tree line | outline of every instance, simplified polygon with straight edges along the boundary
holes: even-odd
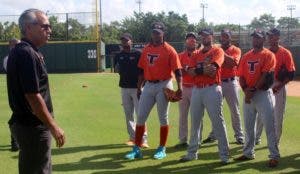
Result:
[[[215,24],[212,22],[208,23],[201,19],[198,23],[194,24],[189,23],[186,14],[181,15],[172,11],[167,13],[163,12],[155,13],[150,12],[144,13],[140,13],[134,12],[133,16],[124,18],[123,20],[110,22],[109,24],[105,23],[101,26],[101,38],[106,44],[119,43],[119,38],[122,33],[127,32],[132,34],[135,42],[146,42],[150,41],[151,25],[154,21],[162,21],[166,26],[166,32],[165,39],[172,42],[182,42],[186,33],[192,31],[196,32],[203,28],[212,28],[215,32],[219,32],[224,28],[230,29],[236,32],[241,32],[255,29],[256,28],[260,28],[266,30],[275,27],[282,29],[291,29],[300,27],[298,18],[281,17],[277,20],[270,14],[263,14],[258,17],[253,18],[250,24],[243,26],[228,23],[224,24]],[[52,31],[51,40],[56,41],[64,41],[66,40],[77,41],[96,40],[97,27],[94,25],[85,25],[81,23],[76,19],[69,18],[66,22],[60,22],[56,16],[50,16],[49,20],[52,27]],[[0,42],[5,42],[12,38],[20,38],[20,32],[17,22],[0,22]]]

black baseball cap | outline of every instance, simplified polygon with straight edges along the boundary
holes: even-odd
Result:
[[[252,34],[250,36],[254,37],[265,38],[266,35],[264,31],[259,29],[255,29],[257,30],[254,30]]]
[[[152,30],[160,33],[163,34],[165,30],[165,25],[161,22],[154,22],[152,25]]]
[[[201,30],[200,30],[198,34],[201,35],[205,34],[206,35],[213,35],[213,30],[210,28],[206,28]]]
[[[275,35],[280,36],[280,30],[276,28],[273,28],[269,30],[269,32],[268,30],[266,34],[269,35]]]
[[[129,33],[123,33],[120,38],[120,40],[124,39],[128,40],[132,40],[132,35]]]
[[[185,39],[189,38],[190,37],[194,37],[196,40],[197,36],[196,33],[192,32],[190,32],[186,34]]]
[[[225,34],[231,37],[232,34],[230,30],[228,29],[222,29],[221,32],[221,34]]]

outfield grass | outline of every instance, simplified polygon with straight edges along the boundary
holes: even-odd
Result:
[[[120,90],[118,87],[118,76],[115,74],[55,74],[50,76],[50,83],[56,119],[60,126],[65,130],[67,138],[67,142],[63,149],[56,149],[53,142],[52,160],[53,166],[53,173],[76,173],[80,174],[91,173],[95,174],[100,173],[108,174],[111,173],[140,173],[144,174],[187,173],[191,174],[198,173],[300,173],[300,141],[299,110],[300,98],[292,97],[288,97],[288,101],[286,115],[280,149],[282,157],[280,161],[280,165],[275,169],[271,169],[266,166],[268,151],[266,144],[266,139],[264,134],[262,144],[256,147],[256,159],[251,161],[238,163],[233,162],[229,165],[225,166],[220,165],[216,143],[205,145],[200,148],[199,160],[185,163],[178,163],[179,158],[185,154],[186,150],[177,150],[172,147],[177,143],[178,125],[178,109],[177,104],[172,104],[169,116],[171,127],[167,145],[167,158],[162,160],[153,160],[152,156],[159,142],[159,123],[155,108],[151,113],[148,122],[149,144],[151,146],[148,150],[143,150],[144,159],[135,161],[124,160],[124,156],[131,148],[125,146],[124,142],[128,140],[120,97]],[[9,133],[7,122],[10,116],[10,111],[8,106],[6,88],[5,76],[0,74],[0,174],[13,174],[17,173],[17,153],[9,151]],[[242,147],[234,144],[233,130],[232,130],[227,106],[225,103],[224,110],[230,144],[230,153],[232,157],[238,157],[242,152]],[[207,136],[210,130],[210,122],[205,115],[203,138]],[[82,85],[88,86],[84,89]]]

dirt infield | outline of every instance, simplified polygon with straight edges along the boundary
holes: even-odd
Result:
[[[298,79],[295,81],[289,82],[287,86],[287,95],[290,96],[295,96],[300,97],[300,79]]]

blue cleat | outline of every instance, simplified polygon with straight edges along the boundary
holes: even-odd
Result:
[[[139,147],[135,145],[134,147],[133,145],[133,150],[127,154],[126,154],[125,158],[131,160],[138,158],[142,158],[142,154]]]
[[[166,148],[163,146],[159,146],[156,151],[154,155],[154,159],[162,159],[166,157]]]

